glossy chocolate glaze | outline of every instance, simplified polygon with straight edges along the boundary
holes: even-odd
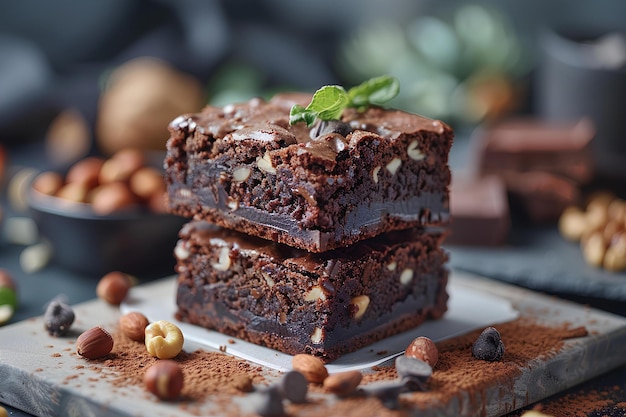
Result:
[[[256,99],[222,108],[208,106],[201,113],[179,117],[170,124],[171,135],[165,162],[169,207],[176,214],[205,220],[246,233],[316,252],[342,247],[387,231],[420,226],[447,224],[449,217],[448,187],[451,173],[447,163],[453,132],[444,123],[401,111],[373,107],[363,112],[347,108],[337,125],[306,127],[304,122],[289,126],[289,109],[292,104],[305,102],[309,96],[299,94],[282,95],[267,101]],[[235,172],[244,169],[243,179],[235,179]]]

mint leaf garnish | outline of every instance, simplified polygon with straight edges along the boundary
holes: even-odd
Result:
[[[348,95],[351,101],[351,107],[362,108],[373,104],[376,105],[380,105],[394,98],[399,92],[399,83],[397,79],[389,76],[379,76],[366,81],[359,85],[352,88],[348,91]]]
[[[316,117],[322,120],[331,120],[339,118],[349,102],[348,95],[342,86],[330,85],[332,86],[325,86],[316,91],[310,104],[305,108],[295,104],[290,111],[290,124],[300,121],[305,121],[308,127],[314,123]]]
[[[294,124],[301,121],[305,122],[307,126],[311,126],[318,119],[327,121],[339,119],[345,108],[350,107],[354,107],[360,110],[364,110],[371,105],[380,105],[394,98],[399,93],[399,83],[397,79],[389,76],[381,76],[370,79],[359,85],[351,88],[347,93],[343,87],[334,85],[329,86],[325,86],[316,91],[310,104],[305,108],[299,105],[295,105],[291,108],[290,115],[290,124]]]

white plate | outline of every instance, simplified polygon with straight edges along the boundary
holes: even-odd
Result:
[[[482,293],[469,287],[456,284],[452,278],[448,286],[449,297],[448,310],[444,317],[435,321],[429,321],[414,329],[388,338],[343,356],[327,365],[328,372],[332,373],[350,370],[359,370],[378,365],[402,353],[414,338],[425,335],[435,341],[439,341],[482,328],[515,319],[519,314],[509,301],[494,295]],[[226,347],[227,353],[280,371],[290,370],[292,356],[266,347],[260,346],[213,331],[174,320],[176,285],[176,277],[170,277],[151,284],[134,287],[131,291],[130,295],[120,307],[123,314],[133,311],[141,311],[150,321],[165,320],[173,322],[181,328],[186,340],[216,349]]]

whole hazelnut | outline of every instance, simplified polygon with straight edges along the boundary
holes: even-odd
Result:
[[[145,161],[144,153],[137,149],[124,149],[117,152],[110,158],[104,162],[100,171],[99,176],[100,183],[103,184],[120,181],[128,181],[132,175],[144,165]]]
[[[101,168],[104,163],[104,159],[99,157],[87,157],[75,163],[68,171],[65,178],[67,183],[75,183],[82,184],[89,189],[96,187],[100,181],[98,179]]]
[[[130,185],[131,191],[144,200],[149,200],[156,193],[164,193],[166,188],[164,180],[163,173],[152,167],[142,167],[133,174],[130,178]]]
[[[144,342],[145,336],[145,328],[149,325],[149,320],[142,313],[138,312],[130,312],[120,317],[119,322],[121,332],[132,340],[140,342]]]
[[[135,198],[126,184],[119,182],[115,182],[103,185],[94,190],[91,196],[91,202],[93,211],[97,214],[105,216],[105,215],[109,215],[117,211],[130,208],[136,203]]]
[[[433,369],[438,361],[438,349],[434,342],[430,338],[421,336],[416,338],[412,342],[408,347],[405,352],[406,356],[421,360],[428,363]]]
[[[98,326],[99,327],[94,327],[82,333],[76,340],[76,351],[79,355],[89,359],[96,359],[107,355],[112,351],[114,343],[113,339],[110,333],[103,328]]]
[[[119,305],[124,299],[132,286],[132,279],[128,275],[118,271],[113,271],[103,276],[97,284],[96,291],[97,296],[108,303],[114,305]]]
[[[71,182],[73,183],[68,183],[61,187],[56,194],[56,197],[72,202],[79,203],[85,203],[87,200],[87,196],[89,189],[85,184],[77,182]]]
[[[179,396],[184,384],[184,376],[180,367],[176,361],[167,360],[160,360],[148,368],[144,375],[143,381],[148,390],[162,400],[174,400]]]
[[[63,185],[64,180],[61,174],[54,172],[50,171],[46,171],[39,174],[34,180],[32,186],[35,190],[43,194],[48,195],[54,195],[60,190]]]

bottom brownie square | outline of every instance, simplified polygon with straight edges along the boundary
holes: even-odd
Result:
[[[182,228],[176,250],[178,279],[176,319],[198,325],[290,354],[309,353],[328,361],[382,339],[417,326],[426,320],[440,318],[447,309],[447,254],[441,248],[442,234],[415,229],[388,233],[345,248],[322,253],[312,253],[217,227],[203,221],[192,221]]]

